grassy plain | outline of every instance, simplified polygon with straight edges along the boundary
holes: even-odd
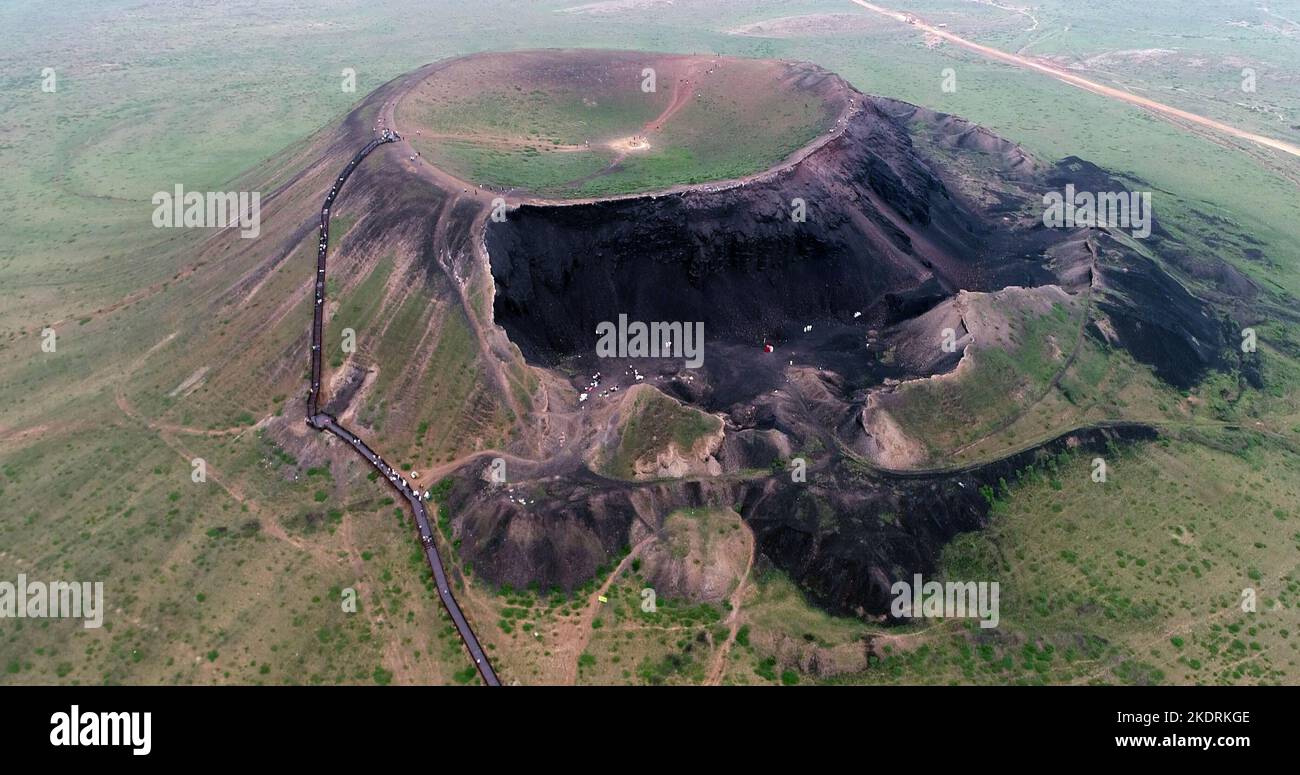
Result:
[[[737,27],[804,14],[867,14],[839,0],[682,1],[601,11],[570,0],[426,4],[326,0],[306,6],[246,0],[209,6],[118,0],[51,3],[19,0],[0,8],[0,198],[11,205],[0,229],[0,575],[105,579],[110,600],[104,629],[86,630],[69,621],[6,623],[0,630],[0,683],[468,682],[462,649],[430,591],[409,530],[354,461],[317,452],[309,461],[259,434],[262,421],[297,409],[298,365],[230,377],[241,358],[267,364],[305,337],[311,312],[302,274],[310,249],[274,266],[247,308],[279,323],[255,330],[242,317],[199,319],[193,313],[250,268],[233,257],[219,267],[230,283],[194,287],[192,257],[207,234],[152,228],[150,196],[177,184],[199,191],[278,182],[323,151],[306,140],[376,86],[429,61],[477,51],[583,46],[810,60],[863,89],[965,116],[1049,159],[1076,154],[1157,190],[1157,219],[1201,250],[1217,228],[1209,213],[1259,242],[1250,253],[1228,245],[1221,254],[1273,293],[1272,304],[1300,294],[1300,211],[1295,160],[1178,128],[1133,108],[944,46],[887,23],[824,25],[778,37],[734,33]],[[1005,582],[1003,626],[994,637],[957,627],[888,632],[811,610],[779,574],[763,574],[725,678],[738,683],[822,680],[807,659],[813,648],[834,652],[840,681],[1296,682],[1296,459],[1283,447],[1234,437],[1149,445],[1128,452],[1105,487],[1088,481],[1086,461],[1067,461],[1057,476],[1012,487],[989,530],[953,545],[949,572],[997,574]],[[1294,141],[1299,90],[1288,73],[1297,58],[1294,24],[1260,9],[1232,12],[1178,2],[1081,4],[1036,2],[1038,27],[1020,15],[961,1],[915,9],[985,42],[1079,62],[1087,74],[1149,93],[1167,102]],[[438,420],[481,392],[463,329],[452,323],[435,343],[438,380],[401,388],[426,400],[423,426],[397,427],[388,439],[426,463],[443,459],[467,432]],[[1232,402],[1218,383],[1186,405],[1193,419],[1227,418],[1300,433],[1288,349],[1297,341],[1293,322],[1269,315],[1261,322],[1272,388]],[[712,615],[691,616],[673,635],[621,630],[620,662],[599,639],[580,680],[699,680],[697,664],[669,660],[717,624]],[[1098,378],[1120,400],[1172,404],[1119,364]],[[361,278],[343,288],[338,319],[371,320]],[[489,617],[503,598],[470,582],[466,608]],[[646,159],[645,181],[674,179],[688,159]],[[368,411],[381,415],[390,386],[381,345],[371,344],[381,369]],[[270,255],[293,226],[267,215],[262,253]],[[720,175],[755,163],[751,150],[730,158],[714,133]],[[518,158],[486,159],[486,175],[513,175]],[[1241,588],[1260,589],[1259,613],[1239,613]],[[190,479],[193,457],[205,456],[213,473],[202,487]],[[343,616],[340,597],[346,588],[360,590],[358,615]],[[611,598],[630,611],[639,586],[618,584]],[[442,310],[390,309],[401,320],[432,320]],[[523,658],[500,666],[506,679],[532,675]],[[496,655],[521,627],[484,636]],[[879,646],[877,660],[853,667],[868,637]],[[1258,92],[1241,92],[1242,67],[1258,70]],[[46,326],[59,334],[56,354],[39,348]],[[721,117],[742,95],[726,93],[711,105]],[[956,69],[957,91],[940,89],[946,67]],[[356,69],[356,91],[343,91],[343,68]],[[40,90],[46,67],[56,71],[57,90]],[[1092,379],[1088,358],[1066,379]],[[193,391],[175,390],[205,367]],[[758,153],[771,158],[798,137]]]

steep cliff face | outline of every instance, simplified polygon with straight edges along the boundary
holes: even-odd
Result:
[[[1102,306],[1121,335],[1119,343],[1175,384],[1185,386],[1222,362],[1222,317],[1131,242],[1125,244],[1101,229],[1045,229],[1041,196],[1071,183],[1080,190],[1123,191],[1126,185],[1095,166],[1071,157],[1051,166],[1031,159],[1020,148],[956,118],[862,95],[842,133],[798,163],[743,182],[656,195],[555,206],[525,204],[487,227],[485,241],[496,286],[494,317],[531,362],[548,365],[594,349],[597,324],[624,315],[642,321],[703,321],[710,346],[789,341],[808,324],[854,322],[882,326],[919,315],[957,291],[1054,284],[1073,290],[1098,282]],[[1096,267],[1081,246],[1085,238],[1105,243],[1108,252]],[[1145,251],[1175,250],[1157,224]],[[973,171],[951,162],[953,155],[976,154],[983,166]],[[801,202],[805,220],[794,217]]]
[[[639,320],[703,320],[710,341],[756,344],[813,321],[845,318],[857,311],[876,321],[921,310],[957,287],[983,286],[992,227],[957,205],[923,159],[914,152],[905,129],[868,101],[854,114],[843,134],[795,166],[731,187],[563,206],[522,205],[502,222],[488,224],[486,243],[497,288],[495,318],[530,358],[546,364],[593,347],[595,325],[623,314]],[[806,219],[795,218],[801,201]]]
[[[1153,438],[1146,427],[1103,427],[1079,432],[988,465],[948,474],[896,476],[864,468],[852,458],[889,433],[862,420],[870,391],[888,379],[924,376],[953,369],[961,353],[939,354],[935,326],[958,293],[1018,286],[1089,298],[1089,334],[1125,349],[1173,385],[1192,385],[1209,369],[1223,366],[1231,329],[1224,313],[1190,291],[1168,267],[1174,246],[1156,221],[1150,239],[1139,244],[1124,234],[1097,228],[1047,228],[1043,222],[1043,195],[1070,182],[1082,189],[1124,191],[1124,183],[1079,159],[1043,164],[1013,144],[959,119],[893,101],[861,96],[840,134],[797,162],[750,179],[659,194],[563,205],[524,204],[486,227],[485,244],[495,285],[494,318],[530,362],[566,374],[619,371],[630,364],[594,358],[598,324],[619,319],[704,322],[707,354],[703,368],[688,374],[675,366],[648,370],[656,390],[723,417],[723,438],[713,457],[730,478],[632,483],[575,470],[538,484],[535,497],[521,503],[468,476],[454,495],[466,556],[492,582],[571,587],[584,581],[625,547],[658,530],[673,508],[736,507],[754,531],[760,551],[828,611],[883,616],[893,580],[933,571],[943,545],[958,533],[983,527],[990,505],[979,491],[1062,449],[1095,450],[1110,442]],[[760,476],[806,450],[815,450],[816,478],[794,485],[783,472]],[[960,315],[944,325],[965,331]]]

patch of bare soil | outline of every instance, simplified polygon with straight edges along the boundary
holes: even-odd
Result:
[[[622,154],[647,151],[652,147],[648,138],[643,135],[634,135],[629,137],[619,138],[611,141],[606,145],[617,153]]]
[[[888,411],[879,406],[879,395],[870,395],[862,412],[862,422],[868,441],[867,455],[876,464],[889,469],[905,469],[918,466],[925,462],[929,456],[924,444],[906,434]]]
[[[168,397],[175,398],[178,394],[189,395],[202,384],[202,382],[209,369],[207,366],[202,366],[168,393]]]

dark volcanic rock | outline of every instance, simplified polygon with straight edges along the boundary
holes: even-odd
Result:
[[[708,358],[690,378],[665,372],[656,384],[665,394],[725,416],[725,437],[717,455],[726,472],[769,470],[800,450],[817,449],[819,468],[807,485],[792,485],[785,476],[693,482],[619,483],[580,469],[540,483],[521,501],[475,479],[458,485],[453,500],[466,558],[492,582],[573,588],[610,561],[638,535],[657,530],[673,508],[740,505],[762,553],[829,611],[875,615],[886,612],[891,582],[916,572],[933,573],[941,549],[955,534],[983,527],[990,506],[980,487],[993,487],[1063,449],[1096,450],[1113,441],[1153,438],[1153,431],[1133,425],[1080,430],[992,464],[960,471],[891,475],[856,466],[837,451],[859,449],[864,394],[885,380],[945,371],[961,356],[908,358],[906,342],[888,341],[889,358],[881,358],[878,331],[898,332],[960,291],[1055,285],[1069,294],[1091,293],[1092,335],[1127,350],[1170,384],[1188,388],[1210,369],[1227,367],[1234,328],[1221,308],[1188,289],[1195,283],[1174,273],[1192,268],[1224,295],[1255,293],[1248,279],[1188,254],[1156,220],[1149,239],[1139,242],[1102,228],[1051,229],[1043,225],[1043,194],[1071,183],[1079,190],[1124,191],[1127,184],[1080,158],[1048,165],[970,122],[890,100],[858,96],[859,105],[842,132],[800,161],[742,182],[567,205],[524,205],[486,227],[485,242],[495,283],[494,318],[530,362],[577,373],[616,372],[628,364],[592,363],[597,325],[626,315],[632,321],[704,321]],[[807,222],[791,220],[794,199],[807,202]],[[779,358],[762,352],[768,341],[780,348]]]
[[[1137,360],[1151,366],[1158,376],[1176,387],[1185,388],[1195,385],[1208,369],[1225,366],[1224,354],[1232,331],[1229,321],[1191,293],[1149,258],[1130,252],[1125,255],[1121,266],[1100,261],[1095,304],[1108,317],[1121,345]]]
[[[959,206],[913,147],[906,130],[872,102],[865,102],[844,133],[795,166],[735,187],[562,206],[520,206],[504,222],[488,224],[486,243],[497,287],[494,318],[532,361],[547,363],[594,348],[596,325],[625,313],[633,321],[703,321],[709,341],[754,344],[782,336],[793,327],[862,312],[870,322],[915,315],[961,288],[990,289],[1005,285],[997,224]],[[1029,286],[1054,280],[1042,265],[1016,268],[1014,279]],[[797,198],[807,203],[807,222],[792,221],[790,202]]]
[[[1043,445],[986,465],[943,474],[880,475],[844,463],[810,476],[807,485],[798,485],[778,476],[747,491],[743,511],[764,554],[785,571],[821,606],[835,613],[881,616],[888,612],[890,587],[894,581],[911,579],[912,574],[934,575],[942,548],[957,534],[983,528],[991,508],[982,488],[996,492],[1034,466],[1041,466],[1059,453],[1087,454],[1105,451],[1113,443],[1155,439],[1154,430],[1136,423],[1069,432]]]
[[[473,470],[460,477],[448,503],[453,513],[464,515],[460,523],[463,557],[494,583],[572,589],[593,576],[600,565],[610,565],[631,542],[634,529],[642,535],[659,530],[668,514],[680,508],[737,506],[754,532],[759,550],[800,585],[817,604],[835,613],[881,616],[888,612],[890,585],[915,573],[934,574],[941,548],[956,535],[984,527],[991,506],[983,488],[993,491],[1060,453],[1089,454],[1107,450],[1113,443],[1155,439],[1154,430],[1135,423],[1070,431],[1045,444],[989,464],[948,472],[883,475],[837,457],[809,475],[807,484],[795,484],[786,474],[755,481],[704,480],[639,484],[603,480],[589,475],[510,490],[489,484]]]
[[[861,312],[860,324],[882,326],[918,316],[961,289],[981,291],[1053,283],[1072,291],[1095,282],[1099,307],[1112,321],[1118,343],[1179,388],[1196,383],[1208,368],[1223,367],[1225,319],[1154,259],[1102,229],[1047,229],[1041,224],[1041,193],[1072,183],[1078,190],[1123,191],[1126,183],[1074,156],[1050,166],[1033,161],[1016,146],[964,121],[888,100],[863,98],[843,133],[794,166],[736,185],[561,206],[522,205],[502,223],[489,223],[485,238],[496,286],[494,317],[530,361],[550,366],[595,349],[596,326],[624,314],[634,321],[704,321],[708,347],[787,342],[809,324],[842,322]],[[1238,273],[1189,259],[1156,220],[1146,251],[1169,250],[1169,264],[1191,266],[1214,279],[1222,293],[1253,293],[1253,286]],[[971,181],[949,170],[934,146],[982,154],[988,180],[982,198],[970,195]],[[1080,245],[1086,236],[1102,247],[1102,257],[1093,271]],[[798,197],[808,204],[807,222],[793,222],[789,203]],[[914,144],[911,133],[926,135],[926,152]]]

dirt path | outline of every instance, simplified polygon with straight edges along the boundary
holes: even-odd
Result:
[[[578,662],[590,641],[592,630],[592,622],[598,609],[602,604],[598,599],[607,593],[612,584],[656,537],[652,534],[638,542],[616,567],[596,591],[589,598],[587,608],[577,625],[577,636],[573,644],[573,659],[566,667],[565,685],[573,685],[577,683]]]
[[[176,424],[164,423],[145,417],[129,403],[125,393],[124,383],[156,352],[176,337],[179,332],[172,332],[151,347],[127,366],[114,390],[115,402],[119,409],[127,416],[143,424],[151,430],[170,433],[216,437],[238,434],[257,426],[242,426],[220,429],[202,429]]]
[[[715,656],[706,681],[706,685],[719,685],[724,675],[729,654],[733,646],[741,624],[739,616],[744,596],[748,591],[748,583],[755,559],[756,541],[752,531],[742,518],[737,515],[743,530],[749,539],[749,552],[746,567],[730,598],[730,612],[726,620],[729,627],[728,637],[720,646]]]
[[[703,65],[695,64],[693,69],[687,76],[674,80],[672,93],[669,104],[656,118],[645,124],[642,131],[646,133],[652,132],[661,132],[665,123],[670,120],[688,104],[693,93],[698,70]]]
[[[1148,109],[1167,119],[1187,122],[1295,156],[1300,157],[1300,146],[1273,138],[1246,131],[1222,122],[1089,80],[1047,63],[979,44],[922,21],[913,14],[906,14],[861,0],[851,0],[854,4],[909,25],[929,34],[993,59],[1040,72],[1090,92]]]
[[[1039,21],[1030,11],[1030,9],[1001,4],[995,0],[970,0],[978,4],[986,5],[999,10],[1023,16],[1032,22],[1031,26],[1022,31],[1026,33],[1033,33],[1039,26]]]
[[[631,153],[648,150],[652,147],[645,137],[650,134],[662,132],[663,126],[682,109],[688,104],[694,91],[695,80],[702,65],[696,63],[687,75],[674,79],[669,103],[660,114],[643,125],[638,134],[605,143],[606,147],[614,149],[617,153],[606,166],[597,171],[563,183],[560,187],[576,189],[590,181],[604,176],[618,169]]]
[[[160,432],[213,437],[237,435],[257,426],[240,426],[222,429],[200,429],[187,426],[158,422],[145,417],[129,403],[120,384],[115,391],[115,401],[119,409],[128,416],[146,425],[149,429]]]
[[[263,533],[310,555],[325,567],[337,566],[340,562],[338,558],[323,547],[313,543],[307,543],[287,533],[274,515],[264,514],[258,503],[248,497],[239,486],[225,480],[213,466],[209,465],[206,471],[207,480],[215,484],[239,505],[246,507],[253,516],[257,517]],[[179,455],[188,466],[197,456],[167,431],[154,428],[163,444]]]

